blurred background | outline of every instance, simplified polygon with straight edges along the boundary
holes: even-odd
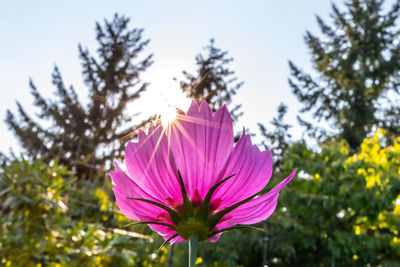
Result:
[[[217,244],[201,243],[197,263],[203,266],[400,266],[400,1],[391,0],[295,1],[203,1],[197,4],[180,1],[57,2],[41,1],[0,2],[0,78],[0,114],[5,122],[0,124],[0,265],[8,266],[186,266],[187,248],[185,243],[159,248],[163,240],[146,226],[126,225],[131,223],[116,207],[108,172],[113,169],[112,160],[123,162],[126,143],[136,138],[138,128],[145,128],[159,118],[166,124],[177,108],[186,110],[193,99],[200,102],[205,99],[215,111],[225,103],[231,112],[236,133],[240,134],[243,128],[253,135],[253,142],[264,150],[272,150],[274,157],[274,173],[268,188],[276,184],[296,168],[301,172],[282,192],[275,213],[265,222],[257,224],[267,232],[236,231],[225,234]]]

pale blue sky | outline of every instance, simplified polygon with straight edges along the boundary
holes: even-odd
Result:
[[[314,15],[318,14],[328,21],[331,2],[327,0],[235,1],[149,1],[32,1],[0,1],[0,80],[0,119],[4,120],[7,108],[16,111],[15,100],[18,99],[31,114],[35,111],[32,107],[32,98],[29,92],[28,81],[30,76],[40,91],[46,96],[51,96],[54,89],[50,81],[53,67],[56,63],[62,72],[65,84],[73,84],[80,95],[86,98],[87,88],[82,84],[80,63],[78,59],[77,43],[82,43],[94,52],[96,45],[94,38],[94,26],[96,21],[101,21],[105,18],[111,19],[115,12],[131,17],[131,26],[145,28],[144,37],[152,40],[146,51],[153,54],[155,62],[143,78],[152,83],[141,101],[140,107],[145,114],[153,114],[157,105],[148,104],[150,99],[164,99],[171,95],[179,95],[178,84],[171,79],[180,76],[182,70],[194,71],[194,58],[208,42],[209,38],[215,38],[216,46],[228,51],[235,60],[230,66],[245,83],[236,97],[236,101],[242,103],[245,114],[237,125],[239,129],[244,125],[256,132],[256,122],[266,123],[271,120],[279,103],[284,102],[289,105],[288,123],[297,124],[296,115],[300,106],[287,85],[288,71],[287,61],[290,59],[304,69],[310,70],[310,56],[303,39],[306,29],[319,34]],[[16,147],[17,142],[2,121],[0,127],[0,151],[7,151],[9,146]],[[296,127],[291,131],[296,138],[301,135],[300,128]],[[184,101],[182,105],[189,103]]]

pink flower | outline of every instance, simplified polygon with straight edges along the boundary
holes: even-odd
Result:
[[[164,130],[160,123],[150,127],[148,134],[139,130],[138,142],[130,142],[127,146],[125,156],[127,174],[115,163],[116,171],[109,173],[115,185],[113,189],[118,206],[124,215],[135,221],[146,223],[171,243],[186,240],[193,234],[200,240],[208,239],[212,242],[217,241],[222,233],[228,230],[241,228],[241,225],[255,224],[268,218],[275,210],[280,190],[293,178],[295,171],[265,195],[257,196],[267,184],[272,174],[272,159],[270,151],[261,151],[251,143],[250,136],[244,133],[235,145],[232,120],[225,105],[213,114],[207,102],[203,101],[200,107],[194,100],[187,113],[180,112],[175,120]]]

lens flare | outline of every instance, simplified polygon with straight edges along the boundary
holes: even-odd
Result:
[[[166,129],[170,123],[174,121],[176,119],[177,115],[176,108],[170,105],[165,105],[162,107],[160,107],[160,111],[158,112],[160,116],[161,120],[161,123],[164,129]]]

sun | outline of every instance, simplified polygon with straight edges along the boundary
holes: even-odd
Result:
[[[167,104],[165,104],[161,106],[159,111],[158,114],[160,115],[161,123],[164,129],[166,129],[170,123],[174,121],[176,119],[177,113],[176,108],[171,105]]]
[[[153,93],[144,108],[151,110],[151,115],[156,114],[158,120],[159,118],[161,122],[161,126],[166,130],[170,124],[175,121],[179,118],[179,111],[185,108],[190,106],[191,100],[187,98],[185,94],[178,88],[171,86],[172,87],[167,87],[161,91],[159,91],[157,97]]]
[[[152,106],[156,110],[156,114],[160,117],[162,128],[167,129],[169,124],[177,120],[178,114],[178,106],[180,110],[181,109],[190,105],[191,101],[183,93],[178,90],[170,89],[166,89],[164,92],[160,93],[160,95],[157,99]]]

